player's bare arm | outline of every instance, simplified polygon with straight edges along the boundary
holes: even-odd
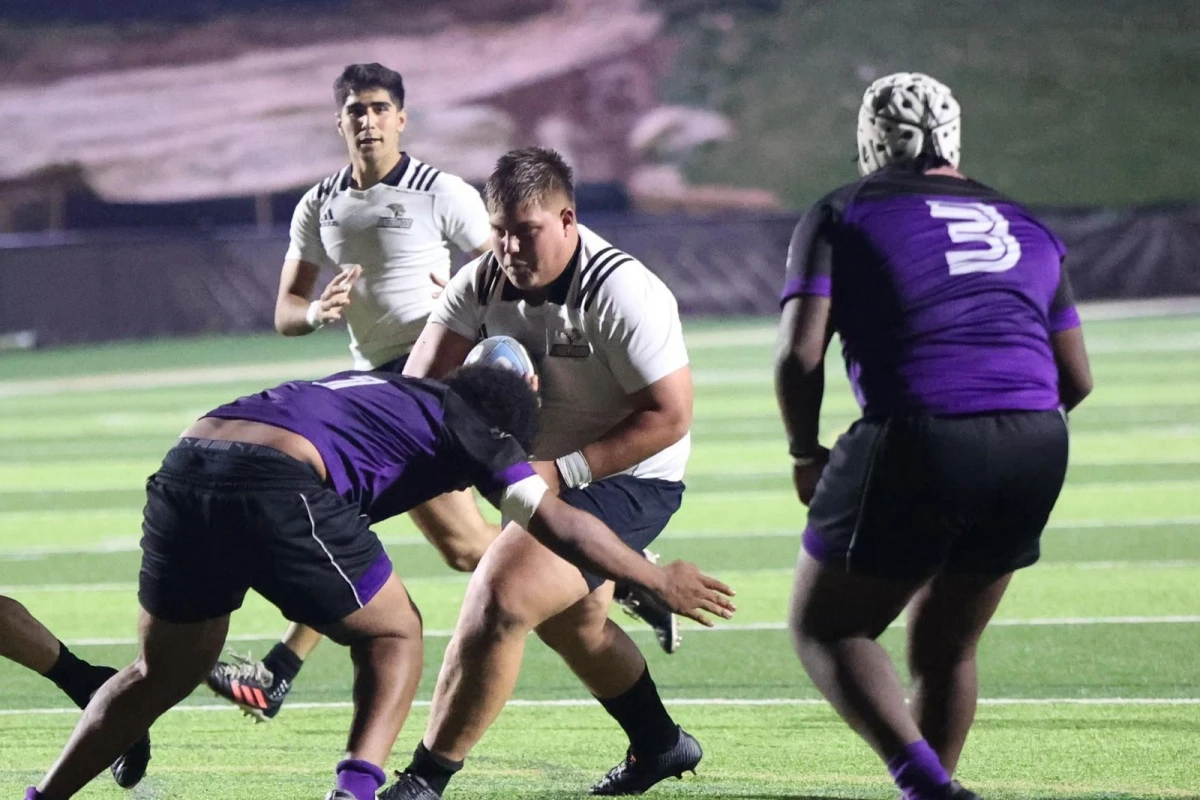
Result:
[[[1093,381],[1081,326],[1077,326],[1051,334],[1051,344],[1058,373],[1059,395],[1064,408],[1069,411],[1076,407],[1093,389]]]
[[[473,341],[453,331],[446,326],[436,322],[429,322],[425,326],[411,352],[404,369],[403,374],[407,376],[439,379],[456,367],[460,366],[474,345]]]
[[[361,274],[361,265],[351,265],[338,273],[326,286],[316,301],[310,299],[319,278],[320,268],[312,263],[295,259],[287,259],[282,269],[275,313],[275,326],[277,331],[286,336],[305,335],[324,325],[342,319],[343,310],[350,302],[350,291],[354,282]]]
[[[789,450],[794,460],[793,479],[799,497],[806,505],[811,499],[829,452],[819,444],[819,418],[824,389],[824,358],[833,333],[830,324],[830,299],[816,295],[802,295],[788,300],[783,309],[777,344],[775,364],[775,383],[777,400],[784,422],[789,444]]]
[[[691,425],[693,409],[693,387],[690,366],[684,366],[638,391],[628,395],[634,407],[634,411],[598,440],[580,449],[591,471],[592,479],[598,479],[624,471],[676,443],[686,435]]]
[[[643,586],[661,597],[676,612],[711,628],[713,622],[704,612],[726,619],[731,618],[737,607],[727,598],[734,596],[734,591],[721,582],[702,573],[692,563],[677,561],[660,568],[626,545],[596,517],[573,508],[548,492],[543,496],[527,528],[542,544],[570,562],[613,580],[632,582]]]

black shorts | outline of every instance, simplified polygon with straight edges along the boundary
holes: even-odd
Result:
[[[409,357],[407,353],[371,369],[371,371],[378,372],[383,372],[401,374]]]
[[[616,475],[591,483],[584,487],[563,490],[560,496],[563,501],[575,508],[588,512],[602,521],[629,547],[640,552],[658,537],[676,511],[680,508],[684,486],[682,482],[632,477],[628,475]],[[590,591],[595,591],[606,579],[581,569]]]
[[[170,622],[188,623],[221,617],[240,607],[248,589],[253,588],[280,609],[289,620],[316,626],[338,621],[369,602],[392,573],[392,564],[359,508],[326,486],[312,467],[271,448],[256,445],[183,438],[166,456],[159,471],[148,479],[141,545],[143,552],[139,581],[139,601],[151,615]]]
[[[822,563],[852,572],[886,579],[919,580],[937,573],[1000,575],[1035,563],[1040,555],[1040,537],[1061,490],[1067,467],[1068,434],[1065,420],[1059,411],[1007,412],[957,417],[895,417],[879,420],[859,420],[837,442],[816,489],[803,538],[804,550]]]

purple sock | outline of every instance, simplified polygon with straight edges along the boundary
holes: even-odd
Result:
[[[35,786],[29,786],[27,790],[24,800],[43,800],[43,796],[38,792]]]
[[[349,792],[358,800],[375,800],[376,790],[383,786],[386,781],[386,775],[381,768],[367,761],[355,759],[347,759],[340,762],[336,768],[336,788]]]
[[[947,786],[951,780],[941,764],[936,754],[925,740],[921,739],[908,745],[900,752],[888,761],[887,767],[897,786],[903,792],[905,800],[941,800],[945,795]]]

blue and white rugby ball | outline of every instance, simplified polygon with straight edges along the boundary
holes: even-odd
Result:
[[[536,373],[534,364],[526,348],[514,338],[507,336],[491,336],[477,343],[468,354],[464,362],[465,365],[479,363],[506,368],[528,377]]]

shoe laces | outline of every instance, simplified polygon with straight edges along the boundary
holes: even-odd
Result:
[[[267,686],[273,685],[274,674],[260,661],[255,660],[249,652],[246,656],[230,651],[230,655],[234,662],[225,666],[222,671],[227,678],[243,681],[256,681]]]

